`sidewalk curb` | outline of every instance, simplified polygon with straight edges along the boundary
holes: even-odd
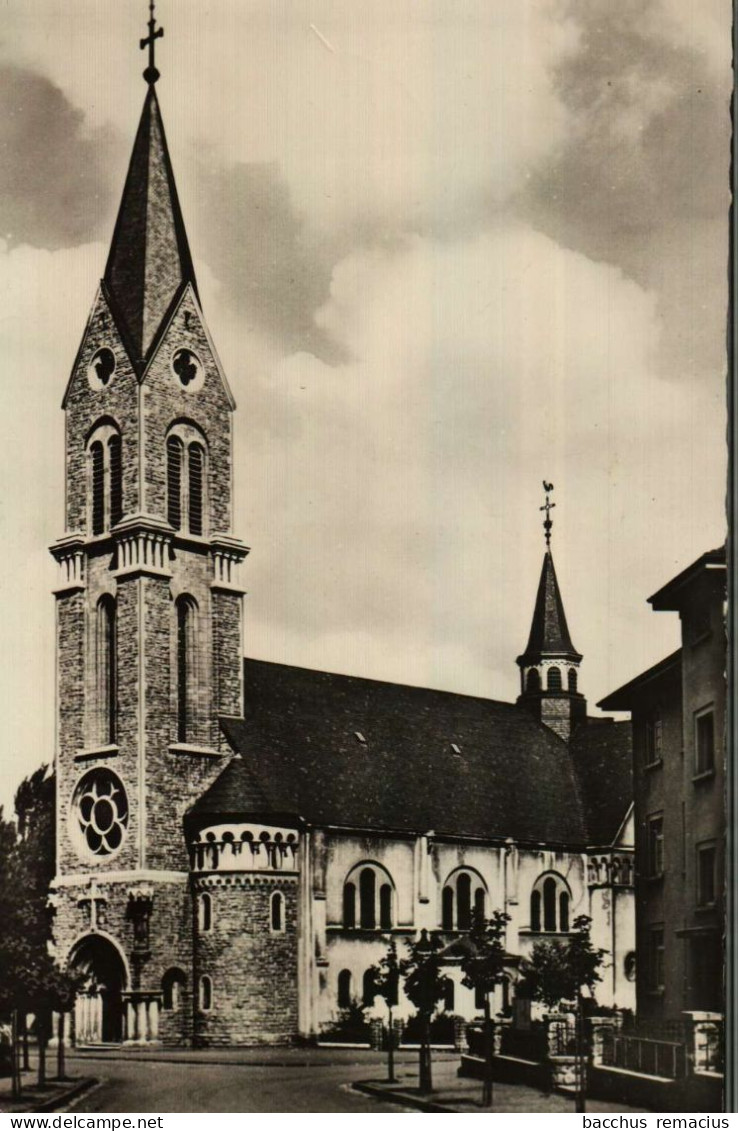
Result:
[[[19,1109],[17,1113],[8,1114],[31,1114],[52,1112],[63,1106],[100,1083],[99,1077],[86,1077],[59,1093],[40,1103],[27,1108]]]
[[[370,1096],[379,1101],[393,1102],[405,1106],[412,1107],[422,1112],[433,1113],[458,1113],[456,1108],[449,1107],[423,1098],[415,1094],[401,1091],[364,1081],[356,1081],[351,1084],[352,1089]]]

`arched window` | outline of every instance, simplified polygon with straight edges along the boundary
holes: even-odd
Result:
[[[373,1007],[376,994],[373,969],[368,967],[363,976],[363,987],[362,1002],[365,1007]]]
[[[571,895],[569,887],[563,877],[555,873],[547,873],[540,877],[534,885],[531,895],[531,915],[530,930],[536,932],[568,932],[570,928],[570,917]]]
[[[446,978],[444,985],[444,1010],[450,1013],[454,1011],[455,1005],[455,985],[452,979]]]
[[[452,931],[454,927],[454,892],[452,887],[448,886],[443,888],[442,899],[442,929]]]
[[[569,692],[573,693],[577,693],[577,672],[575,668],[570,668],[568,672],[568,688]]]
[[[270,906],[270,923],[272,932],[276,933],[280,933],[284,931],[284,898],[281,892],[274,892],[271,897]]]
[[[487,904],[487,891],[483,880],[477,873],[467,869],[457,869],[446,881],[441,893],[441,921],[443,930],[469,930],[472,925],[472,909],[484,917]]]
[[[352,869],[344,884],[343,891],[343,926],[351,930],[357,927],[364,930],[391,930],[394,924],[394,887],[391,878],[382,866],[372,863],[363,863]]]
[[[200,1008],[204,1011],[209,1011],[212,1007],[212,979],[207,975],[203,975],[200,979]]]
[[[471,926],[471,877],[466,873],[462,873],[458,878],[456,886],[457,908],[457,928],[460,930],[468,930]]]
[[[340,1009],[348,1009],[351,1005],[351,990],[352,976],[350,970],[346,969],[340,971],[338,976],[337,999],[337,1004]]]
[[[197,606],[190,596],[180,596],[176,602],[177,648],[176,678],[177,682],[177,740],[182,743],[187,742],[192,736],[195,712],[195,695],[197,683],[197,674],[195,669],[196,649],[196,618]]]
[[[536,932],[540,932],[541,928],[541,894],[539,890],[534,890],[531,895],[531,917],[530,930]]]
[[[117,702],[117,651],[116,628],[116,605],[112,596],[106,595],[98,601],[96,622],[95,641],[97,740],[104,744],[114,744],[116,740]]]
[[[112,434],[108,442],[110,485],[110,523],[111,527],[117,524],[123,518],[122,469],[122,446],[120,434]]]
[[[202,536],[205,532],[207,509],[207,449],[204,437],[198,428],[186,422],[175,423],[166,440],[167,496],[167,517],[170,524],[175,530],[183,530],[194,536]]]
[[[166,971],[162,979],[162,1006],[164,1010],[178,1011],[183,1005],[184,992],[186,987],[186,977],[182,970],[174,967]]]
[[[198,902],[198,924],[200,932],[207,932],[211,930],[212,926],[212,897],[208,892],[200,894]]]
[[[104,451],[103,444],[99,441],[95,441],[90,448],[91,472],[91,518],[93,535],[103,534],[105,528],[105,478]]]
[[[344,885],[343,896],[343,924],[345,928],[353,929],[356,925],[356,888],[354,883],[348,882]]]
[[[180,530],[182,522],[182,508],[181,504],[183,443],[177,435],[170,435],[167,440],[167,517],[170,524],[175,530]]]
[[[556,666],[548,668],[547,679],[547,690],[562,690],[562,681],[561,670]]]
[[[104,418],[95,426],[88,447],[89,477],[88,481],[89,515],[90,528],[93,535],[101,535],[121,521],[123,514],[123,464],[122,439],[115,422],[109,418]]]
[[[538,670],[533,668],[527,672],[526,687],[528,691],[536,692],[540,690],[540,676]]]
[[[569,894],[565,891],[559,892],[559,930],[562,932],[569,932]]]
[[[190,444],[188,453],[189,487],[189,532],[196,535],[203,535],[203,485],[204,463],[204,448],[197,442]]]
[[[359,883],[360,913],[360,926],[364,929],[374,929],[377,923],[376,912],[376,876],[373,868],[365,868],[360,872]]]
[[[392,889],[390,885],[386,883],[381,885],[380,890],[380,928],[384,930],[388,930],[392,928]]]

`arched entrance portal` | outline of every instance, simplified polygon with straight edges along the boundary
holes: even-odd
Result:
[[[74,972],[83,976],[84,980],[77,997],[75,1009],[75,1037],[77,1045],[86,1044],[119,1043],[123,1038],[123,1010],[122,995],[126,985],[126,970],[121,956],[115,945],[109,940],[101,936],[88,936],[77,945],[70,959],[70,967]]]

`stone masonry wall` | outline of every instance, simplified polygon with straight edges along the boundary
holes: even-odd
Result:
[[[241,613],[242,601],[240,595],[216,589],[212,594],[212,618],[215,712],[220,715],[241,717],[243,711],[242,692],[242,678],[243,666],[242,655]]]
[[[87,532],[87,463],[86,442],[91,428],[102,416],[109,416],[116,422],[121,432],[123,472],[123,515],[131,515],[139,509],[138,477],[138,412],[139,384],[104,298],[98,293],[87,327],[68,392],[66,403],[66,457],[67,463],[66,520],[67,530]],[[116,369],[107,386],[100,390],[93,390],[87,380],[87,369],[96,350],[104,345],[112,350],[116,359]]]
[[[138,988],[160,994],[165,973],[174,967],[185,974],[185,999],[177,1012],[162,1010],[160,1014],[160,1035],[163,1042],[169,1044],[190,1043],[192,1031],[192,1015],[188,1003],[191,999],[193,982],[192,923],[192,904],[188,875],[176,881],[152,881],[147,878],[145,885],[153,889],[153,906],[150,924],[150,957],[141,964],[138,976],[133,958],[133,925],[127,914],[129,900],[128,893],[133,885],[132,880],[107,882],[103,875],[96,881],[99,892],[107,901],[97,908],[97,932],[109,937],[122,953],[127,968],[128,982],[123,989]],[[88,892],[88,879],[81,876],[78,883],[60,885],[57,890],[53,933],[57,957],[64,965],[70,957],[70,951],[79,940],[96,932],[91,930],[89,909],[78,905],[78,900]]]
[[[207,890],[212,898],[212,927],[209,932],[196,932],[195,955],[196,986],[204,974],[212,979],[213,993],[211,1010],[202,1010],[198,1002],[195,1013],[195,1043],[201,1046],[212,1046],[289,1043],[297,1034],[297,877],[271,874],[260,876],[248,874],[237,876],[209,876],[195,880],[195,896]],[[270,930],[270,896],[280,890],[284,897],[284,930],[278,934]]]
[[[194,424],[202,431],[207,443],[207,492],[210,516],[203,533],[228,532],[231,526],[231,408],[193,298],[187,293],[165,334],[147,373],[144,385],[145,458],[146,464],[145,504],[147,513],[166,518],[166,433],[176,420],[185,420]],[[173,353],[180,347],[190,348],[198,355],[205,369],[204,386],[196,391],[189,391],[172,372],[170,365]]]

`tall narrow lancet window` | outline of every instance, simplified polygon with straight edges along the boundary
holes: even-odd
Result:
[[[177,679],[177,741],[184,743],[192,739],[195,713],[194,702],[196,683],[195,658],[196,654],[196,606],[192,597],[182,596],[176,601],[177,655],[176,673]]]
[[[454,893],[453,888],[449,886],[445,886],[442,893],[442,928],[449,931],[454,929]]]
[[[460,930],[468,930],[471,926],[471,877],[466,873],[462,873],[459,877],[456,885],[457,905],[457,928]]]
[[[486,894],[484,888],[479,887],[475,890],[474,899],[474,910],[478,917],[484,918],[486,909]]]
[[[338,976],[338,991],[337,995],[338,1001],[338,1007],[341,1009],[348,1009],[351,1005],[351,986],[352,980],[351,971],[347,969],[342,969]]]
[[[182,524],[182,507],[181,502],[182,478],[183,445],[179,437],[171,435],[167,440],[167,517],[170,524],[174,529],[180,529]]]
[[[360,926],[365,929],[374,929],[376,925],[376,908],[375,904],[376,892],[376,877],[372,868],[364,868],[361,873],[359,883],[360,907]]]
[[[122,450],[122,444],[120,435],[112,434],[108,442],[110,497],[110,526],[116,525],[123,518]]]
[[[537,669],[531,668],[528,672],[526,686],[528,691],[536,692],[540,690],[541,686],[539,673]]]
[[[380,928],[384,931],[392,928],[392,887],[388,884],[382,884],[380,888]]]
[[[534,890],[531,895],[530,908],[530,930],[536,932],[540,932],[541,928],[541,894],[539,890]]]
[[[104,744],[114,744],[116,740],[117,700],[117,653],[116,630],[116,607],[114,599],[107,595],[101,598],[97,605],[96,638],[95,642],[96,658],[96,691],[97,699],[96,710],[98,722],[98,740]]]
[[[343,924],[345,928],[353,929],[356,925],[356,888],[353,883],[349,882],[344,885],[343,894]]]
[[[96,440],[90,448],[91,505],[91,522],[93,535],[102,534],[105,529],[105,478],[104,451],[102,442]]]
[[[190,534],[203,535],[203,485],[204,463],[204,451],[200,443],[191,443],[188,452],[189,461],[188,465],[189,479],[188,487],[189,527]]]
[[[577,672],[575,668],[570,668],[568,672],[568,688],[569,692],[573,693],[577,693]]]
[[[544,931],[556,931],[556,883],[554,879],[550,877],[544,881],[543,888],[543,905]]]
[[[569,896],[567,892],[563,891],[559,895],[559,930],[562,932],[569,932]]]

